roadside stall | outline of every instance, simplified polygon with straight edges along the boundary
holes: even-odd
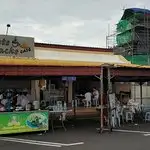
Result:
[[[0,121],[1,119],[0,128],[0,134],[5,134],[18,133],[27,132],[40,131],[44,131],[48,130],[48,120],[49,116],[48,111],[44,110],[40,110],[36,109],[39,107],[37,105],[38,101],[32,101],[32,103],[30,98],[29,100],[29,94],[27,94],[27,90],[16,92],[10,89],[6,90],[3,94],[1,91],[0,102]]]
[[[32,93],[31,80],[27,80],[23,79],[24,80],[18,80],[19,76],[17,71],[16,71],[17,73],[15,80],[9,78],[13,77],[12,76],[6,75],[3,70],[3,72],[1,71],[3,75],[1,75],[0,86],[0,136],[1,134],[5,134],[20,133],[25,132],[44,131],[48,130],[49,126],[49,114],[47,110],[40,110],[39,105],[39,101],[35,98],[33,98],[34,93]],[[0,35],[0,55],[1,59],[5,60],[9,65],[9,63],[13,66],[8,60],[13,58],[10,57],[21,57],[18,59],[22,59],[22,57],[28,57],[34,58],[34,40],[33,38],[25,37],[16,37],[12,36]],[[14,70],[12,67],[8,69],[9,73],[11,69],[15,72],[15,68]],[[8,65],[4,67],[8,68]],[[2,61],[1,64],[3,65]]]

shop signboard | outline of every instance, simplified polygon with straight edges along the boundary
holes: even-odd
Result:
[[[62,81],[76,81],[76,77],[74,76],[63,76],[62,79]]]
[[[34,57],[34,38],[30,37],[24,37],[8,35],[0,35],[0,56],[8,56],[12,57],[10,56],[19,57]]]
[[[49,119],[48,111],[31,111],[33,112],[26,111],[28,112],[22,111],[24,112],[20,112],[0,113],[0,134],[7,134],[18,133],[29,132],[40,131],[44,131],[48,130],[49,125],[48,121]]]

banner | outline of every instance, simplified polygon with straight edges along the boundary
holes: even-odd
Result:
[[[49,126],[48,120],[49,122],[49,116],[48,111],[37,111],[27,112],[23,111],[25,112],[18,112],[0,113],[0,134],[5,134],[18,133],[27,132],[40,131],[44,131],[48,130]]]
[[[9,35],[0,35],[0,56],[6,56],[23,57],[34,57],[34,38],[28,37],[13,36]]]

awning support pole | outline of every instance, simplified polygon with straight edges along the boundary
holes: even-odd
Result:
[[[109,94],[113,93],[112,92],[111,80],[110,67],[107,67],[107,74],[108,86],[107,99],[108,113],[108,123],[109,131],[112,132],[111,119],[111,110],[110,105]]]
[[[103,118],[104,120],[103,113],[103,93],[104,95],[103,86],[104,82],[103,81],[103,67],[101,67],[100,81],[100,103],[101,109],[100,113],[101,111],[100,116],[100,126],[101,124],[100,128],[101,134],[103,131],[104,125]]]

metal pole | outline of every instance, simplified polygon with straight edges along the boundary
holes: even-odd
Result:
[[[142,89],[142,82],[140,82],[140,103],[142,107],[143,102],[143,98]]]
[[[108,112],[108,121],[109,131],[112,132],[111,119],[111,111],[109,98],[109,94],[113,93],[112,92],[111,81],[110,68],[109,66],[107,69],[107,73],[108,87],[107,98]]]
[[[6,30],[6,35],[8,35],[8,26]]]
[[[101,71],[100,80],[100,103],[101,109],[100,113],[101,111],[100,116],[100,123],[101,127],[100,130],[102,134],[103,131],[104,124],[103,119],[103,93],[104,95],[103,88],[103,83],[104,85],[103,78],[103,67],[101,67]]]
[[[76,98],[74,93],[74,96],[73,107],[74,117],[74,121],[76,118]],[[75,84],[76,84],[76,82],[72,82]],[[73,89],[75,90],[75,88]],[[75,91],[73,92],[75,93]]]

